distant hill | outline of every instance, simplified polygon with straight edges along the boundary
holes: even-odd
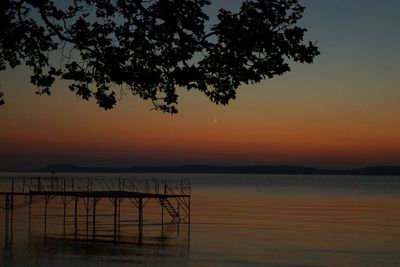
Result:
[[[85,167],[68,164],[53,164],[40,169],[34,170],[36,172],[91,172],[114,173],[188,173],[239,174],[294,174],[315,175],[319,174],[330,175],[400,175],[400,166],[375,166],[355,169],[343,170],[332,170],[288,165],[276,166],[255,165],[241,166],[234,165],[230,166],[196,165],[191,165],[169,166],[164,167],[156,166],[137,166],[126,168],[104,167]]]
[[[368,167],[351,170],[352,173],[358,175],[400,175],[400,166],[370,166],[372,167]]]

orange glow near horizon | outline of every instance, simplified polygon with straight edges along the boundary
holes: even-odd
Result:
[[[369,165],[400,165],[400,77],[398,73],[400,37],[398,33],[399,18],[395,2],[387,5],[371,2],[361,7],[358,3],[319,1],[308,1],[303,23],[309,31],[306,39],[317,40],[322,54],[311,65],[291,64],[292,71],[261,83],[241,86],[238,91],[237,98],[227,106],[215,106],[203,94],[178,88],[178,114],[173,116],[150,110],[151,104],[131,95],[124,96],[115,108],[107,112],[98,108],[95,103],[81,100],[70,92],[65,81],[58,81],[52,90],[52,96],[35,96],[33,87],[29,82],[29,72],[23,67],[0,72],[0,91],[5,94],[6,105],[0,107],[0,170],[19,170],[30,169],[56,163],[70,163],[79,165],[110,166],[202,164],[226,165],[235,164],[285,164],[332,168],[363,167]],[[233,5],[235,1],[220,1],[221,5]],[[340,13],[341,21],[336,20]]]
[[[178,115],[172,116],[149,110],[149,104],[131,97],[124,99],[116,109],[106,112],[99,109],[93,104],[77,100],[68,92],[57,92],[51,97],[43,97],[15,95],[16,98],[32,102],[23,109],[17,107],[25,103],[15,102],[5,106],[1,119],[3,128],[0,134],[3,151],[8,151],[7,155],[3,153],[2,160],[8,162],[1,169],[17,169],[21,166],[38,167],[54,163],[70,163],[88,165],[132,166],[142,164],[162,165],[197,164],[215,164],[219,165],[240,164],[289,164],[336,168],[359,167],[369,165],[400,164],[400,140],[396,137],[400,135],[400,124],[387,124],[393,118],[381,116],[376,121],[367,111],[365,114],[349,113],[346,107],[335,114],[327,106],[325,110],[307,110],[306,103],[299,114],[299,104],[286,103],[281,112],[269,113],[280,107],[271,99],[263,111],[253,105],[260,88],[252,91],[251,101],[247,100],[248,94],[243,94],[244,101],[238,100],[225,108],[210,104],[201,94],[193,96],[183,92],[181,111]],[[273,93],[271,97],[283,97]],[[269,96],[266,92],[260,96]]]

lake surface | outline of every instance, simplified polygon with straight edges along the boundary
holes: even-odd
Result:
[[[149,202],[144,210],[145,225],[143,246],[134,245],[135,240],[137,211],[131,203],[125,202],[122,207],[122,243],[117,245],[109,242],[95,242],[75,241],[71,238],[72,218],[68,217],[67,239],[62,237],[62,204],[54,198],[49,204],[47,237],[43,237],[43,203],[34,204],[32,211],[33,217],[30,232],[27,226],[27,207],[15,210],[12,242],[7,241],[4,229],[4,209],[0,210],[0,266],[59,266],[150,266],[262,266],[285,267],[350,266],[400,266],[400,177],[276,175],[169,174],[56,174],[63,177],[75,176],[84,177],[126,177],[170,179],[190,178],[192,183],[192,212],[190,238],[187,234],[187,225],[180,225],[179,235],[175,225],[167,225],[164,230],[165,238],[160,238],[159,204]],[[111,204],[106,201],[101,201],[98,227],[104,236],[111,235]],[[19,176],[38,176],[38,174],[20,173],[1,173],[0,177]],[[84,218],[80,217],[80,233],[84,232]],[[4,208],[4,197],[0,201],[0,205]]]

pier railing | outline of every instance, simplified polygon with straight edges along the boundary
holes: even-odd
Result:
[[[152,179],[128,178],[92,178],[70,177],[66,178],[62,177],[14,177],[12,178],[0,178],[0,194],[11,193],[28,194],[34,192],[38,193],[43,192],[56,192],[58,193],[67,192],[126,192],[137,193],[173,195],[191,195],[191,185],[189,179],[164,180],[151,178]]]

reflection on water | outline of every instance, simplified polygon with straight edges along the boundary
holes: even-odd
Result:
[[[187,249],[181,249],[177,250],[169,247],[160,248],[150,246],[140,247],[129,245],[116,245],[109,243],[93,243],[79,242],[72,240],[65,240],[61,238],[32,238],[23,245],[9,247],[3,251],[3,259],[5,266],[100,266],[147,266],[151,263],[151,266],[176,266],[176,262],[180,266],[187,266],[189,253]]]
[[[142,247],[135,245],[137,228],[137,211],[127,202],[122,207],[124,216],[121,220],[122,244],[115,245],[107,241],[107,236],[112,235],[111,204],[103,202],[99,211],[99,229],[104,237],[103,242],[74,241],[72,237],[72,218],[68,217],[66,239],[62,235],[61,205],[59,201],[53,200],[49,203],[48,238],[43,237],[43,207],[38,204],[34,206],[31,233],[26,226],[26,210],[16,210],[14,216],[13,246],[5,242],[4,221],[0,220],[2,248],[0,266],[137,266],[267,266],[282,267],[305,266],[400,266],[400,177],[273,176],[263,175],[191,175],[192,179],[192,216],[190,248],[185,237],[185,226],[177,236],[176,226],[170,225],[165,230],[165,238],[161,238],[159,220],[159,206],[150,204],[145,210],[145,239]],[[80,217],[80,239],[85,237],[85,218]],[[158,176],[179,178],[190,175],[156,175]],[[0,216],[5,216],[2,210]]]

